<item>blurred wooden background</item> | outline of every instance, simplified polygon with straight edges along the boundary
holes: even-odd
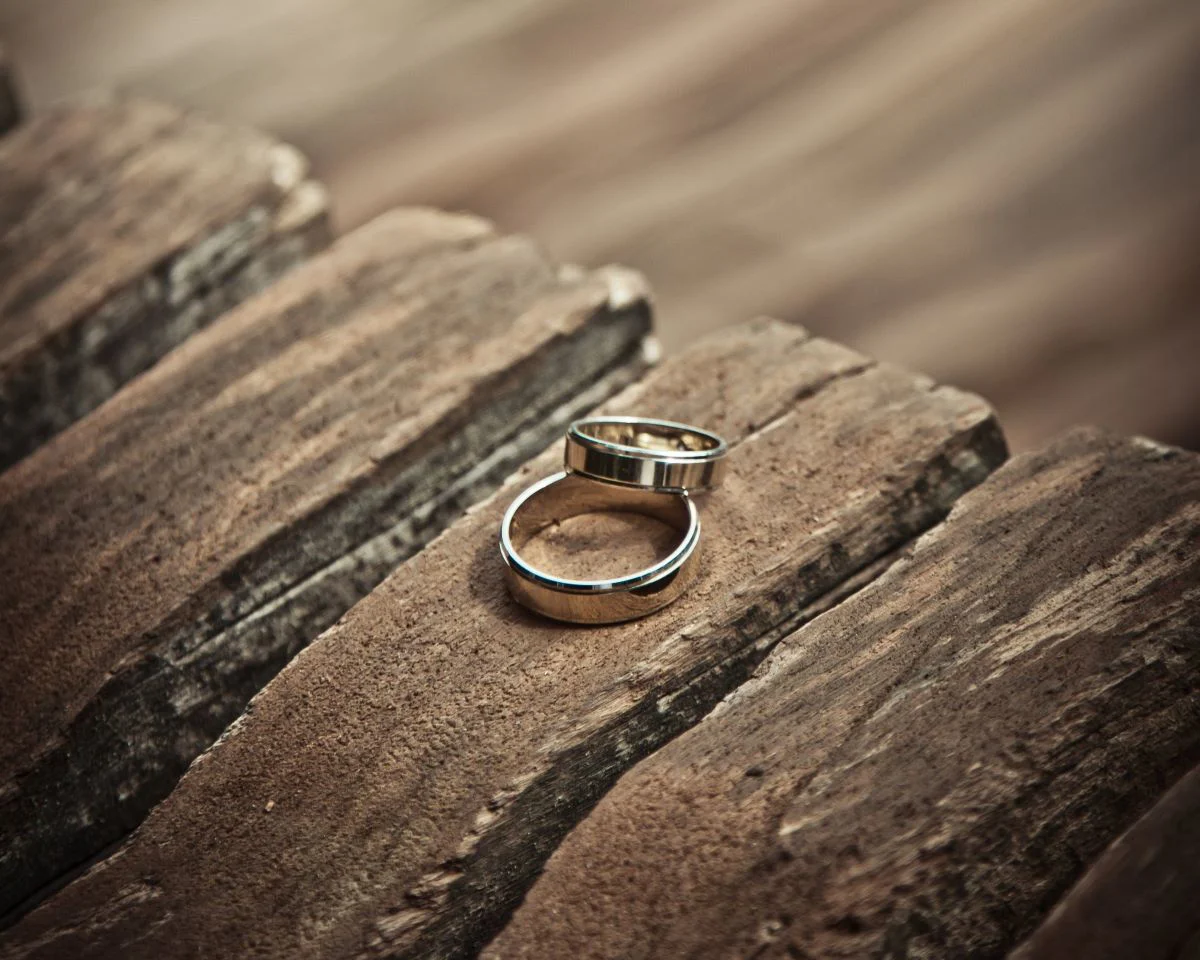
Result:
[[[138,91],[263,126],[303,147],[331,188],[343,230],[398,202],[468,208],[535,236],[558,257],[593,264],[616,259],[646,271],[657,293],[666,349],[721,324],[768,312],[986,395],[999,407],[1014,447],[1028,446],[1069,423],[1086,421],[1200,447],[1200,191],[1200,5],[1193,0],[794,0],[646,0],[630,4],[576,0],[0,0],[0,28],[33,107],[98,84]]]

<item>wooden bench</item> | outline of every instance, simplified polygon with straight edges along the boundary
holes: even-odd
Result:
[[[1108,924],[1158,958],[1197,934],[1193,769],[1200,754],[1200,456],[1082,429],[1010,462],[998,422],[986,402],[769,319],[731,326],[655,364],[647,286],[633,271],[552,265],[534,245],[469,216],[402,208],[350,233],[213,322],[177,324],[151,309],[111,349],[116,356],[165,323],[187,341],[123,369],[151,367],[0,478],[0,958],[219,956],[344,957],[1004,956],[1047,957],[1104,941]],[[676,604],[632,624],[579,628],[537,619],[506,596],[496,541],[500,515],[521,487],[559,467],[564,424],[592,408],[699,422],[730,440],[730,478],[704,499],[701,573]],[[151,126],[165,156],[188,155],[192,136],[216,138],[212,163],[253,168],[220,180],[263,183],[246,136],[150,104],[115,101],[34,119],[0,145],[0,166],[57,170],[57,193],[78,169],[115,171],[98,199],[67,222],[51,218],[22,256],[39,270],[76,236],[110,229],[119,196],[156,164],[113,165],[98,115]],[[599,514],[562,523],[537,540],[544,562],[592,569],[643,562],[658,546],[652,520]],[[139,235],[138,257],[99,246],[79,268],[137,283],[133,264],[177,263],[180,234]],[[59,292],[76,281],[68,260],[40,279],[58,327],[86,326],[104,298]],[[245,300],[241,268],[218,268],[194,286],[212,312]],[[1156,889],[1155,910],[1123,911],[1128,862]],[[47,335],[26,347],[26,364],[56,365],[60,341]],[[198,237],[252,205],[248,187],[225,201]]]

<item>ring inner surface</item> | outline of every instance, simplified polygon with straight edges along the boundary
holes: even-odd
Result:
[[[513,517],[510,532],[512,544],[519,549],[547,527],[572,517],[590,513],[623,512],[643,514],[669,525],[681,534],[687,532],[691,517],[686,502],[680,495],[602,484],[571,474],[527,500]]]
[[[670,452],[702,452],[714,449],[719,445],[713,438],[689,430],[650,423],[584,422],[578,428],[580,433],[603,442],[644,450]]]
[[[603,511],[569,517],[559,524],[546,527],[521,547],[520,555],[526,563],[543,572],[564,580],[597,582],[614,580],[639,574],[667,561],[680,544],[680,534],[672,527],[652,517],[631,512]]]
[[[678,495],[600,484],[575,475],[567,475],[564,479],[548,487],[526,501],[513,516],[509,534],[514,548],[521,556],[523,562],[546,574],[570,580],[602,581],[634,575],[661,563],[679,546],[691,526],[687,500]],[[584,521],[579,525],[568,523],[576,517],[606,514],[599,534]],[[636,524],[630,513],[648,517],[670,528],[666,531]],[[561,538],[538,540],[540,535],[566,521]],[[612,570],[614,563],[624,569]],[[629,540],[630,535],[640,538],[636,541]]]

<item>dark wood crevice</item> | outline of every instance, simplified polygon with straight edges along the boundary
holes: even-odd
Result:
[[[1101,855],[1057,904],[1033,935],[1012,954],[1010,960],[1047,960],[1072,954],[1101,960],[1136,957],[1140,960],[1190,960],[1200,954],[1200,917],[1194,908],[1200,881],[1200,766],[1184,774],[1160,799]]]

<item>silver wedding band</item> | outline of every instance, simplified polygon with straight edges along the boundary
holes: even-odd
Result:
[[[564,453],[564,471],[531,485],[512,502],[501,523],[500,544],[510,592],[521,605],[552,619],[574,623],[616,623],[648,615],[676,600],[696,573],[700,532],[700,516],[689,492],[711,489],[722,480],[727,446],[717,434],[672,421],[630,417],[596,417],[575,421],[567,430]],[[578,515],[609,511],[640,513],[664,522],[679,532],[679,540],[667,556],[641,571],[611,579],[577,580],[559,577],[535,567],[521,556],[521,549],[546,528]]]
[[[689,425],[666,420],[632,417],[594,417],[574,421],[566,433],[564,462],[566,469],[598,480],[667,492],[708,490],[718,485],[723,477],[727,445],[718,435]]]

